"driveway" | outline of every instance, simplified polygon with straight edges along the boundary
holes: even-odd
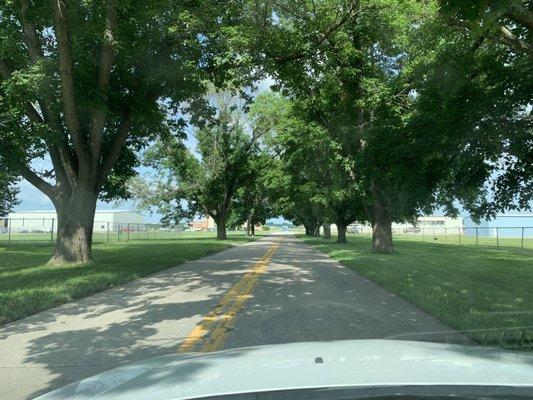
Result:
[[[226,348],[301,341],[384,338],[468,343],[468,339],[440,322],[420,309],[346,268],[292,236],[280,235],[266,237],[193,262],[189,262],[146,278],[35,315],[0,328],[0,399],[29,399],[58,387],[131,361],[168,353],[195,351],[212,351]]]

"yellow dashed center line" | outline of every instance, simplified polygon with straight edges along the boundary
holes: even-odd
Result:
[[[206,352],[215,351],[221,349],[228,335],[229,330],[234,326],[236,315],[243,307],[246,302],[250,298],[259,278],[265,271],[281,241],[277,241],[270,247],[262,258],[251,267],[233,287],[229,289],[219,302],[189,334],[184,340],[178,349],[178,353],[197,351]]]

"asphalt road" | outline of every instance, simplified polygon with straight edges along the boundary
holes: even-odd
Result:
[[[384,338],[465,343],[467,339],[418,308],[359,275],[293,237],[284,235],[267,237],[193,262],[189,262],[146,278],[32,316],[0,328],[0,399],[30,399],[58,387],[128,362],[163,354],[193,351],[209,351],[246,346],[303,341],[324,341],[348,339]]]

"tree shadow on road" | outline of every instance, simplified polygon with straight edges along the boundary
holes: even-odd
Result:
[[[168,353],[175,353],[183,339],[208,310],[216,305],[220,297],[242,276],[248,264],[258,261],[264,252],[261,248],[252,248],[250,256],[244,264],[240,258],[232,255],[235,248],[132,282],[38,314],[0,328],[2,363],[15,380],[16,390],[24,390],[23,381],[31,380],[31,373],[26,377],[20,367],[27,366],[39,367],[45,370],[48,377],[40,377],[39,389],[27,394],[27,398],[31,398],[71,382],[126,363]],[[20,340],[26,341],[20,353],[14,354],[6,350],[12,345],[21,348]]]

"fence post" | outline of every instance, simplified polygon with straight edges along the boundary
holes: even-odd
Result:
[[[107,223],[106,239],[107,244],[108,242],[109,244],[110,238],[110,231],[109,227],[110,223],[108,221]]]
[[[11,219],[8,219],[8,246],[10,246],[11,242],[11,228],[12,222],[11,224]],[[523,235],[522,236],[523,238]]]
[[[117,224],[117,241],[120,241],[120,233],[122,228],[122,224]]]
[[[51,243],[53,247],[54,244],[54,232],[55,222],[55,218],[52,218],[51,236]]]
[[[128,223],[127,226],[127,240],[129,243],[130,231],[130,223]]]
[[[522,227],[521,230],[521,251],[525,250],[524,249],[524,227]]]
[[[458,227],[458,231],[459,245],[461,244],[461,229],[462,228]]]
[[[496,227],[496,235],[497,247],[499,247],[499,229],[500,228]]]
[[[478,245],[478,227],[475,228],[476,234],[476,245]]]

